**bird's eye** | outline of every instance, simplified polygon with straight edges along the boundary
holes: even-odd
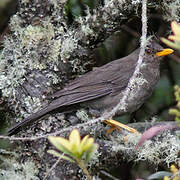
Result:
[[[146,51],[147,54],[150,54],[152,52],[150,48],[147,48]]]

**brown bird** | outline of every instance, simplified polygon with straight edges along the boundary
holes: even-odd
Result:
[[[132,76],[136,66],[138,59],[140,49],[137,49],[129,55],[125,57],[111,62],[101,67],[97,68],[74,80],[63,89],[59,91],[52,95],[53,99],[49,104],[39,111],[31,115],[15,125],[7,131],[7,135],[12,135],[20,131],[24,127],[36,121],[40,118],[46,114],[58,109],[58,110],[62,111],[66,108],[75,104],[79,104],[93,109],[98,110],[103,113],[106,109],[107,112],[112,110],[112,108],[116,106],[122,98],[123,92],[127,86],[129,81]],[[161,57],[172,53],[174,51],[170,49],[164,49],[158,44],[153,41],[146,47],[145,55],[143,59],[144,65],[140,68],[141,80],[139,77],[139,81],[144,81],[138,90],[134,92],[133,99],[127,99],[127,103],[128,107],[126,112],[120,110],[116,112],[116,115],[121,115],[125,113],[131,113],[138,109],[144,102],[152,93],[160,77],[160,73],[159,69],[160,61]],[[137,85],[138,87],[138,80]]]

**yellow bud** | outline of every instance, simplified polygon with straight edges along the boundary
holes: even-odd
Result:
[[[178,170],[175,166],[176,165],[171,165],[170,169],[173,174],[175,174],[179,171]]]
[[[166,175],[163,180],[170,180]]]

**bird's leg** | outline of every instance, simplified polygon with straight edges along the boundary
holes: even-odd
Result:
[[[125,129],[130,132],[132,133],[136,133],[137,135],[140,134],[138,131],[133,128],[130,127],[117,121],[110,119],[109,120],[105,120],[104,122],[112,127],[113,128],[111,128],[106,131],[107,135],[108,135],[113,131],[116,129],[116,130],[120,130],[121,132],[121,128]]]

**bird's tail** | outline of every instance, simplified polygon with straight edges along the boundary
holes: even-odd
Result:
[[[19,132],[22,128],[27,126],[28,125],[29,125],[34,122],[38,120],[46,114],[52,111],[53,109],[54,111],[54,107],[50,106],[46,106],[46,107],[39,111],[38,111],[35,113],[24,119],[20,122],[16,124],[7,131],[6,135],[9,135],[10,136]]]

